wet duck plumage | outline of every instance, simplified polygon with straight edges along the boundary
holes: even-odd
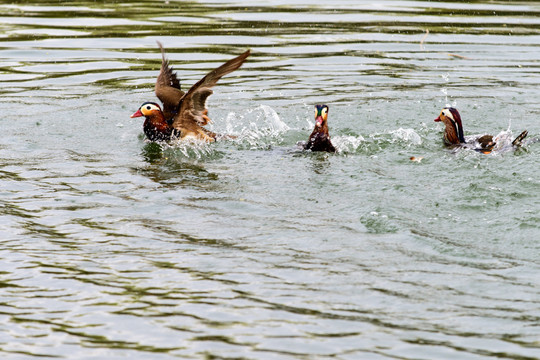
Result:
[[[228,61],[219,67],[213,70],[195,84],[185,93],[180,89],[180,82],[165,56],[165,52],[162,45],[158,42],[162,55],[162,65],[155,86],[155,93],[163,105],[163,110],[157,103],[145,101],[131,117],[145,117],[143,128],[145,134],[150,141],[167,141],[173,138],[184,138],[189,137],[210,142],[214,141],[218,135],[202,127],[211,122],[206,105],[206,100],[213,92],[211,88],[216,85],[220,78],[238,69],[250,54],[249,50],[239,56]]]
[[[474,137],[466,140],[464,135],[461,117],[457,109],[450,107],[445,107],[434,121],[443,123],[445,127],[443,138],[446,145],[452,146],[467,145],[478,152],[488,153],[492,152],[497,143],[495,138],[491,135],[483,135],[478,137]],[[515,138],[511,145],[514,147],[519,147],[523,139],[527,136],[528,133],[525,129],[519,136]]]
[[[309,138],[307,143],[303,146],[305,150],[331,152],[337,151],[331,142],[328,129],[327,121],[328,113],[328,109],[329,109],[327,105],[316,105],[315,110],[315,120],[316,122],[315,127]]]

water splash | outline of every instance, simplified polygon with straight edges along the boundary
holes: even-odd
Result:
[[[356,152],[361,145],[365,142],[365,138],[360,135],[358,136],[333,136],[332,139],[333,144],[336,148],[338,153],[346,152],[351,153]]]
[[[448,90],[447,85],[450,80],[450,74],[448,73],[444,73],[446,74],[441,74],[442,79],[444,80],[446,84],[440,91],[444,94],[445,98],[445,106],[448,107],[455,107],[457,106],[457,102],[454,100],[451,104],[449,103],[448,94]]]
[[[250,148],[266,148],[282,140],[282,135],[290,129],[280,118],[276,111],[270,107],[265,105],[258,106],[258,107],[244,110],[239,113],[229,112],[225,120],[225,124],[226,130],[212,129],[221,134],[231,135],[230,137],[224,136],[218,136],[217,143],[229,141],[234,142],[241,147],[246,144]],[[187,158],[193,160],[198,160],[212,158],[221,155],[220,146],[198,139],[191,138],[187,139],[179,139],[169,142],[165,142],[153,143],[159,148],[149,147],[152,151],[146,151],[151,155],[145,154],[148,159],[174,158]]]
[[[289,130],[290,128],[286,123],[282,121],[276,111],[274,110],[269,106],[265,105],[262,105],[258,108],[262,109],[269,124],[272,130],[277,133],[281,133]]]
[[[269,106],[265,105],[261,105],[255,108],[243,110],[241,113],[232,112],[227,115],[226,122],[227,133],[235,135],[238,143],[245,143],[251,148],[258,148],[270,146],[282,140],[282,135],[291,129],[285,122],[283,122],[275,110]]]
[[[394,140],[401,141],[414,145],[420,145],[422,144],[422,140],[419,134],[413,129],[407,128],[409,129],[402,128],[398,128],[400,129],[389,131],[392,136]]]
[[[510,151],[515,149],[513,142],[517,135],[514,135],[512,131],[510,130],[510,126],[509,124],[509,128],[506,130],[501,131],[500,133],[495,136],[494,135],[494,140],[496,143],[494,150],[495,151],[499,152],[503,152]]]
[[[342,136],[336,135],[332,137],[332,141],[338,152],[339,153],[353,153],[364,152],[368,154],[373,154],[382,150],[394,144],[399,144],[401,147],[406,146],[418,146],[422,144],[422,137],[413,129],[398,128],[398,129],[380,133],[369,134],[366,139],[363,135],[351,136],[344,135]]]
[[[453,100],[451,104],[448,104],[448,102],[446,106],[449,107],[457,108],[457,102],[455,99],[454,102]]]
[[[266,132],[275,133],[281,133],[290,129],[280,118],[276,111],[268,105],[259,105],[257,108],[243,110],[241,113],[230,112],[225,119],[227,133],[237,135],[241,135],[247,129],[259,129],[259,125],[262,121]],[[244,125],[246,121],[250,122],[248,126]],[[240,130],[238,129],[238,125],[242,126]]]
[[[513,151],[517,148],[513,145],[513,142],[517,136],[512,131],[509,127],[508,129],[501,131],[497,135],[493,136],[493,141],[496,143],[492,150],[489,154],[494,155],[511,151]],[[463,145],[452,150],[453,153],[458,153],[461,149],[465,148],[473,150],[477,150],[481,149],[481,144],[476,140],[484,134],[477,134],[473,135],[469,135],[465,136],[466,144],[461,144]]]
[[[199,160],[205,158],[211,157],[218,153],[217,149],[212,144],[202,140],[189,138],[189,139],[175,140],[168,143],[164,142],[159,144],[161,147],[165,156],[168,157],[182,157]]]

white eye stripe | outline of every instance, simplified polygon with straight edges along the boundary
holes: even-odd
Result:
[[[159,110],[161,109],[157,106],[153,104],[146,104],[141,107],[141,111],[146,111]]]
[[[443,112],[443,116],[444,115],[450,119],[450,120],[455,121],[455,120],[452,113],[447,109],[445,109],[441,112]]]

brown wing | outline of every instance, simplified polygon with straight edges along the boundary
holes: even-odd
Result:
[[[213,70],[191,87],[181,100],[178,112],[175,117],[172,126],[179,129],[189,129],[207,124],[208,120],[207,116],[206,101],[208,97],[212,94],[211,88],[215,85],[221,77],[238,69],[250,54],[250,49],[241,55],[228,61],[219,67]]]
[[[174,116],[184,92],[180,91],[180,83],[168,60],[165,55],[165,51],[161,43],[158,40],[157,43],[161,50],[162,56],[162,65],[155,86],[155,92],[157,97],[159,98],[163,105],[163,110],[164,116],[167,121],[171,120]]]

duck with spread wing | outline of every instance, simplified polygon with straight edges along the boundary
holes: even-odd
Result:
[[[213,70],[195,84],[185,93],[181,89],[179,80],[165,55],[165,51],[162,44],[158,42],[162,55],[162,65],[155,86],[155,93],[163,105],[163,109],[156,102],[144,102],[131,117],[145,117],[143,128],[145,134],[150,141],[167,141],[177,138],[183,139],[190,138],[211,142],[216,141],[217,135],[203,127],[211,122],[206,105],[207,98],[213,93],[212,87],[216,85],[220,78],[238,69],[250,54],[250,49],[239,56],[228,61],[219,67]]]

